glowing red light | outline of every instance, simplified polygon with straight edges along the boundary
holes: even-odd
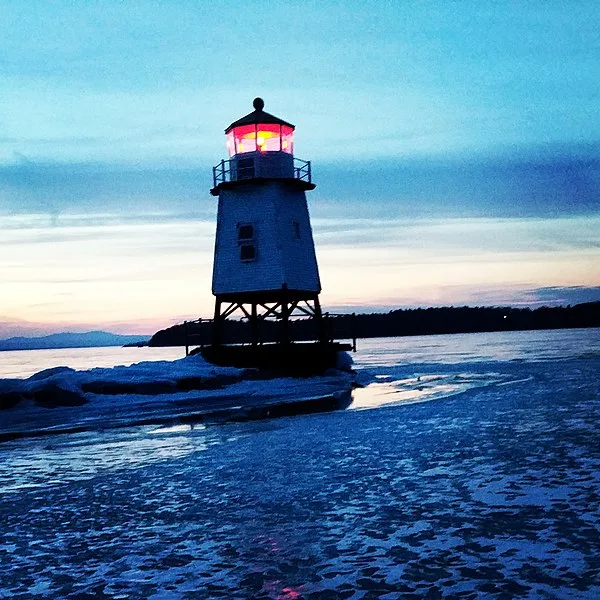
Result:
[[[293,153],[293,128],[286,125],[272,124],[253,124],[251,125],[244,125],[233,128],[227,135],[227,146],[229,157],[238,154],[260,151],[261,152],[285,152],[291,154]]]

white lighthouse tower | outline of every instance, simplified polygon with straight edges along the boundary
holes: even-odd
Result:
[[[213,330],[213,349],[221,345],[224,321],[236,312],[251,323],[251,345],[256,346],[262,342],[259,331],[263,321],[274,318],[277,322],[275,341],[284,344],[291,343],[289,321],[293,313],[312,318],[316,324],[317,340],[324,341],[319,296],[321,287],[305,191],[314,189],[310,162],[294,158],[294,125],[265,112],[263,99],[257,98],[253,101],[254,111],[229,125],[225,130],[229,160],[222,160],[213,170],[214,184],[210,194],[219,197],[212,288],[216,300]]]

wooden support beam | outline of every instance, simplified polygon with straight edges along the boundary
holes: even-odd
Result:
[[[253,346],[257,346],[259,342],[258,327],[257,304],[252,302],[251,308],[252,316],[251,315],[252,343]]]
[[[227,309],[223,312],[222,316],[223,320],[227,318],[236,311],[240,306],[237,302],[232,302]]]
[[[212,337],[212,346],[215,347],[221,345],[221,337],[222,319],[220,311],[221,309],[221,301],[217,298],[215,302],[215,306],[213,326]]]
[[[238,304],[238,307],[244,314],[249,320],[252,320],[252,316],[248,311],[243,304]],[[255,306],[254,304],[251,306]]]
[[[295,308],[297,310],[301,313],[310,317],[314,317],[314,310],[297,305]]]
[[[225,332],[227,319],[239,310],[248,324],[231,329],[237,331],[247,331],[239,341],[243,343],[250,343],[254,346],[261,344],[261,338],[264,334],[270,337],[274,332],[279,343],[288,344],[293,341],[293,336],[298,335],[298,340],[315,339],[323,343],[328,343],[334,338],[330,323],[322,311],[317,294],[298,297],[298,293],[283,287],[278,291],[279,297],[273,300],[269,296],[261,298],[258,294],[246,296],[240,294],[235,297],[217,297],[215,304],[215,315],[213,326],[212,345],[222,345]],[[186,341],[192,337],[191,323],[185,325],[190,328],[186,333]],[[267,321],[280,320],[273,331]],[[297,324],[292,323],[296,318]],[[311,338],[304,337],[309,334]]]
[[[260,318],[265,319],[269,316],[272,315],[276,317],[280,317],[281,315],[282,314],[277,312],[277,308],[278,308],[282,307],[280,303],[275,303],[273,307],[269,307],[265,304],[260,303],[260,306],[264,308],[266,312],[261,315]]]
[[[184,325],[185,345],[185,357],[189,356],[189,337],[188,320],[184,321]]]

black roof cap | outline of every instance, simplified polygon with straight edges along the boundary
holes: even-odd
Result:
[[[225,133],[227,133],[232,129],[241,125],[264,124],[276,124],[290,126],[293,130],[295,126],[264,111],[264,102],[262,98],[256,97],[253,102],[254,111],[232,123],[226,128]]]

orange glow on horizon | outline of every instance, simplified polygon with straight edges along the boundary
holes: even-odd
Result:
[[[600,249],[595,243],[600,217],[580,217],[557,219],[485,219],[418,221],[394,221],[317,219],[313,223],[323,291],[320,302],[327,306],[373,306],[537,303],[536,288],[565,288],[564,304],[573,297],[567,288],[600,287]],[[50,229],[45,219],[25,221],[23,228],[9,227],[12,217],[0,218],[7,255],[20,258],[0,264],[0,276],[4,291],[0,298],[0,335],[13,336],[34,326],[45,331],[69,326],[80,330],[98,328],[126,332],[148,333],[185,318],[210,317],[215,307],[210,285],[214,247],[214,223],[209,220],[186,220],[100,225],[93,218],[80,216],[70,223],[67,216]],[[551,251],[547,248],[548,240],[561,240]],[[346,238],[345,230],[353,231],[352,240]]]

